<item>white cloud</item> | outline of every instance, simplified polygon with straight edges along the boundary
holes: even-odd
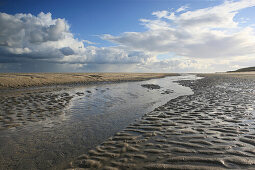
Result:
[[[143,53],[144,52],[131,51],[117,47],[102,47],[88,46],[81,54],[75,55],[68,55],[64,56],[61,60],[58,60],[63,63],[72,63],[76,64],[80,63],[85,64],[128,64],[145,63],[149,62],[152,60],[153,56]]]
[[[242,0],[240,1],[228,1],[218,6],[192,11],[188,11],[178,15],[167,11],[159,11],[151,13],[157,17],[155,20],[144,19],[140,21],[149,29],[144,32],[127,32],[118,36],[106,35],[102,36],[102,38],[108,40],[132,50],[136,50],[150,53],[155,55],[167,53],[174,53],[178,56],[186,57],[197,62],[195,64],[191,62],[187,68],[187,60],[183,60],[182,64],[178,64],[179,68],[186,68],[191,71],[191,67],[204,71],[209,70],[199,66],[205,65],[206,62],[210,63],[212,69],[226,70],[232,67],[232,60],[244,57],[255,61],[255,32],[254,28],[248,26],[244,27],[240,27],[235,19],[236,14],[242,9],[255,6],[255,0]],[[219,64],[219,61],[226,61],[227,60],[229,65]],[[246,64],[240,60],[238,61],[246,65]]]
[[[92,42],[88,40],[82,40],[83,42],[88,44],[91,45],[95,45],[99,43]]]
[[[182,6],[175,11],[178,13],[184,11],[189,8],[188,5],[184,5],[186,6]]]
[[[21,14],[11,15],[4,13],[0,13],[0,33],[1,37],[0,42],[0,63],[15,63],[34,62],[38,61],[38,63],[43,62],[73,64],[80,67],[81,64],[85,65],[89,63],[98,64],[126,64],[143,63],[149,61],[152,56],[139,51],[126,50],[118,47],[101,47],[89,46],[85,47],[83,43],[86,43],[90,45],[96,44],[87,40],[81,40],[75,39],[69,29],[69,25],[65,19],[53,19],[50,13],[41,13],[36,16],[29,14]]]
[[[152,13],[152,15],[154,15],[159,18],[163,18],[167,16],[168,14],[169,16],[169,12],[165,10],[161,11],[157,11]]]
[[[162,11],[157,11],[152,13],[152,15],[153,15],[160,19],[162,18],[171,19],[169,20],[174,20],[175,18],[175,13],[173,12],[170,13],[170,12],[164,10]]]
[[[0,48],[2,55],[13,55],[17,54],[22,55],[32,56],[36,59],[36,55],[41,56],[45,55],[49,51],[56,51],[55,58],[59,58],[61,53],[56,52],[65,47],[76,49],[79,48],[76,46],[83,46],[83,43],[73,38],[73,36],[70,32],[68,23],[63,19],[52,19],[50,13],[45,14],[41,12],[38,16],[34,16],[30,14],[23,14],[9,15],[5,13],[0,13],[0,33],[1,37],[0,42]]]
[[[174,23],[181,27],[186,27],[190,28],[191,27],[222,28],[233,28],[237,27],[237,23],[234,20],[235,15],[237,14],[239,10],[246,8],[255,6],[255,1],[253,0],[241,0],[236,2],[230,1],[225,1],[225,3],[221,5],[213,7],[201,9],[194,11],[188,11],[184,13],[182,13],[179,17],[174,19]]]

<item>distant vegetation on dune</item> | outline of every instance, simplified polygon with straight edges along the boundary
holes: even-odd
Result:
[[[227,71],[230,72],[248,72],[255,71],[255,67],[246,67],[248,68],[243,68],[233,71]]]

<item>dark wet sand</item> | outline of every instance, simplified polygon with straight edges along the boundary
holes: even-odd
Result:
[[[215,74],[205,75],[204,79],[193,81],[181,81],[180,83],[193,89],[194,95],[179,97],[170,101],[166,104],[145,115],[139,120],[107,140],[92,150],[80,156],[70,163],[69,168],[74,169],[78,168],[91,169],[107,169],[111,170],[124,169],[226,169],[255,169],[255,125],[254,120],[255,82],[254,78],[245,78],[237,76],[230,76]]]
[[[69,94],[62,91],[49,90],[45,90],[19,91],[11,91],[5,92],[0,95],[0,130],[17,127],[24,125],[26,125],[30,122],[35,122],[42,121],[48,118],[62,114],[64,109],[68,107],[70,100],[74,97]]]

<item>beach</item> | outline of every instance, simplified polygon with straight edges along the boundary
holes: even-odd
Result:
[[[170,76],[165,77],[166,74],[162,74],[165,78],[150,79],[141,77],[139,79],[144,81],[139,81],[133,79],[129,81],[107,81],[87,83],[71,83],[55,85],[36,86],[1,89],[0,100],[1,100],[0,115],[0,169],[47,169],[52,168],[63,169],[65,164],[83,152],[97,145],[124,128],[131,123],[144,114],[163,104],[172,98],[181,94],[185,94],[185,88],[173,82],[171,84],[168,80],[172,81],[177,80],[183,76]],[[141,86],[152,83],[161,85],[160,89],[149,89]],[[193,92],[188,89],[187,94]]]
[[[102,169],[255,169],[255,163],[254,140],[255,136],[254,109],[255,88],[254,75],[248,74],[223,74],[202,74],[205,78],[194,81],[180,81],[179,83],[190,88],[194,91],[194,95],[182,96],[170,101],[164,105],[157,108],[153,111],[144,115],[141,119],[131,124],[123,130],[88,152],[81,155],[72,162],[69,168]]]
[[[119,0],[35,1],[31,0],[21,1],[0,0],[0,170],[173,170],[207,170],[236,169],[255,170],[255,0],[137,0]]]
[[[217,73],[215,74],[197,74],[198,78],[183,76],[160,78],[143,81],[130,80],[102,82],[88,85],[88,82],[59,84],[43,86],[39,85],[26,87],[2,89],[1,97],[0,128],[0,169],[109,169],[113,170],[118,169],[255,169],[255,156],[254,145],[255,131],[254,114],[255,74],[246,73]],[[140,76],[140,80],[149,79]],[[154,99],[146,103],[146,99]]]

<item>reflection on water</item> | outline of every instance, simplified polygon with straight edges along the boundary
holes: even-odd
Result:
[[[48,169],[55,168],[59,169],[65,166],[67,162],[97,145],[124,128],[131,123],[138,119],[144,114],[165,103],[171,99],[175,98],[181,95],[188,95],[192,94],[192,89],[178,85],[175,81],[186,79],[196,79],[196,76],[188,75],[189,76],[169,77],[139,82],[129,82],[114,84],[102,84],[90,86],[73,88],[68,90],[63,91],[75,96],[71,101],[71,103],[62,115],[42,121],[28,124],[17,129],[0,130],[0,168],[4,169],[8,168],[13,169]],[[159,89],[150,90],[141,86],[141,84],[156,84],[162,87]],[[167,91],[173,91],[172,93],[166,94],[161,94]]]

